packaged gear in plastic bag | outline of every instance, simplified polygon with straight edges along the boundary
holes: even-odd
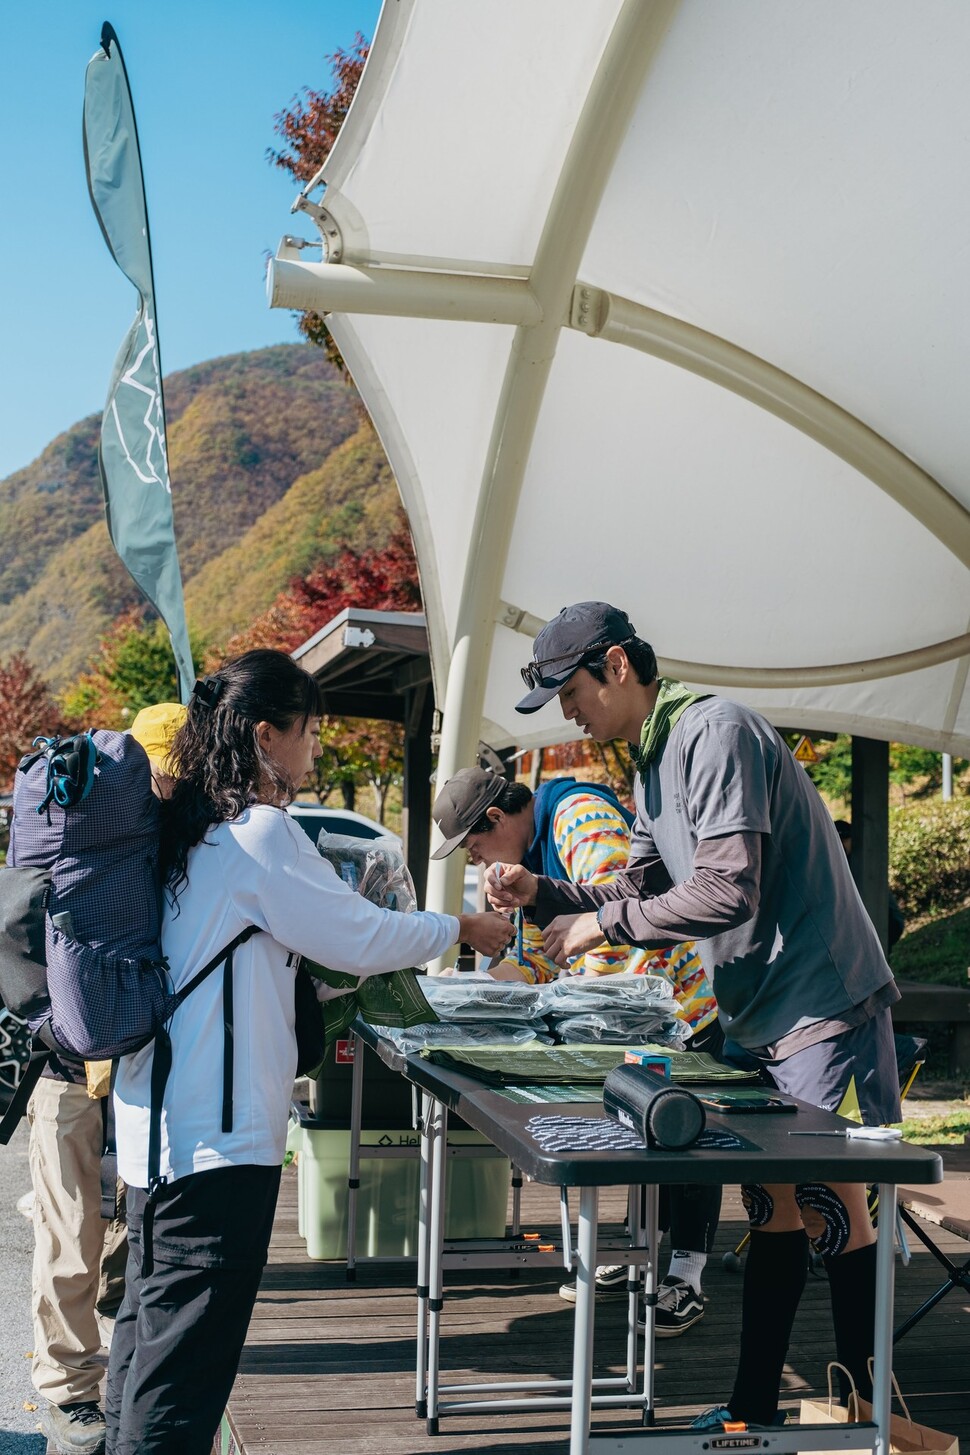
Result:
[[[555,1015],[585,1015],[595,1012],[603,1012],[647,1016],[653,1011],[670,1016],[674,1009],[674,995],[672,983],[664,976],[619,973],[601,976],[565,976],[539,986],[543,1013]]]
[[[521,1046],[540,1041],[551,1043],[545,1023],[540,1021],[537,1030],[535,1026],[512,1023],[478,1022],[462,1024],[453,1022],[423,1024],[405,1028],[374,1026],[378,1033],[392,1042],[403,1052],[409,1053],[431,1047],[458,1048],[477,1046]]]
[[[377,906],[410,913],[418,907],[414,887],[400,844],[391,836],[372,839],[322,832],[317,841],[317,849],[333,866],[337,874],[353,889]]]
[[[597,1012],[586,1015],[546,1015],[546,1021],[555,1036],[566,1043],[603,1043],[635,1046],[647,1041],[671,1047],[682,1047],[691,1034],[689,1026],[669,1011],[646,1016],[633,1013]]]
[[[314,978],[334,990],[351,992],[326,1001],[322,1009],[328,1047],[345,1034],[358,1015],[366,1022],[407,1026],[435,1021],[435,1014],[422,992],[427,979],[408,969],[358,980],[356,976],[307,961],[307,967]],[[320,833],[317,849],[349,887],[381,908],[411,913],[417,908],[416,895],[400,844],[393,837],[363,839],[348,835]]]
[[[520,982],[497,981],[486,975],[464,973],[453,977],[429,977],[424,987],[426,996],[440,1020],[453,1022],[509,1020],[530,1021],[542,1014],[539,987]]]

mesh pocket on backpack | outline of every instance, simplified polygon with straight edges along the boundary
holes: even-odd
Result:
[[[89,1060],[113,1058],[136,1051],[149,1043],[165,1019],[171,989],[166,961],[147,957],[131,958],[105,950],[93,948],[52,927],[48,936],[48,983],[55,1012],[51,1016],[51,1031],[65,1050]]]

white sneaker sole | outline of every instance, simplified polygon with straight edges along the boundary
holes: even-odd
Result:
[[[704,1316],[704,1309],[701,1310],[675,1327],[655,1327],[656,1338],[672,1338],[681,1336],[701,1320]]]

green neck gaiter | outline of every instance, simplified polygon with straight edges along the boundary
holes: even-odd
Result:
[[[712,695],[692,692],[682,683],[673,679],[660,678],[659,693],[653,710],[643,723],[639,747],[633,749],[634,762],[638,772],[643,776],[647,768],[663,747],[672,729],[689,706]]]

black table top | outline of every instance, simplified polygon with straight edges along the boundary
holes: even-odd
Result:
[[[787,1184],[812,1180],[920,1185],[940,1182],[944,1174],[940,1157],[929,1149],[905,1143],[852,1141],[843,1138],[791,1136],[794,1131],[835,1131],[853,1125],[838,1116],[800,1101],[797,1113],[707,1114],[710,1129],[735,1133],[747,1146],[730,1150],[697,1147],[682,1151],[644,1149],[544,1152],[526,1126],[536,1116],[566,1116],[594,1120],[604,1115],[601,1103],[551,1104],[546,1107],[513,1102],[474,1077],[433,1064],[417,1055],[405,1055],[359,1020],[352,1029],[392,1068],[429,1093],[505,1153],[524,1174],[541,1183],[564,1186],[598,1186],[687,1182],[707,1184],[762,1182]]]

